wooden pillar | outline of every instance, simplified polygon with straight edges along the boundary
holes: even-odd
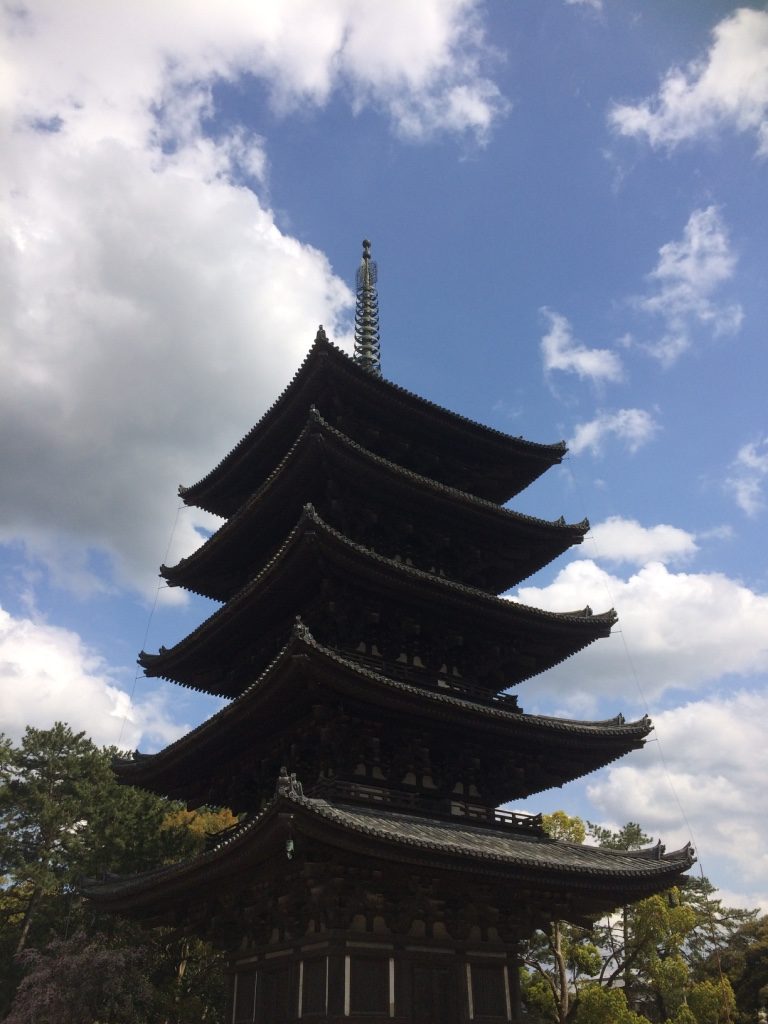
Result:
[[[511,1011],[511,1017],[514,1024],[521,1024],[522,1020],[522,1004],[520,978],[520,957],[517,951],[510,956],[509,969],[509,980]]]
[[[328,971],[328,1018],[336,1020],[344,1017],[345,1004],[348,1000],[345,954],[336,950],[330,953]]]
[[[234,1008],[236,977],[236,972],[234,966],[230,965],[223,970],[225,994],[224,1019],[227,1024],[232,1021],[234,1014]]]

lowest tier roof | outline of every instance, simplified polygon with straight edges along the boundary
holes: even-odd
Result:
[[[416,544],[426,535],[445,532],[448,546],[455,547],[456,538],[479,549],[477,557],[469,557],[448,576],[497,593],[510,588],[583,539],[590,526],[587,520],[574,524],[547,521],[501,508],[496,504],[429,479],[370,452],[327,423],[315,407],[311,408],[299,437],[263,484],[214,535],[175,567],[161,566],[161,573],[171,586],[180,586],[219,600],[228,600],[284,540],[286,522],[295,522],[306,502],[328,503],[329,481],[335,482],[335,494],[347,487],[354,488],[354,498],[360,506],[373,508],[381,516],[400,515],[406,509],[417,533]]]
[[[690,845],[667,855],[661,846],[638,852],[616,851],[562,842],[515,829],[475,826],[462,821],[438,821],[425,816],[334,803],[291,795],[281,795],[261,814],[231,832],[213,850],[178,864],[130,877],[87,882],[80,888],[97,907],[158,921],[171,918],[180,908],[229,892],[239,892],[245,902],[248,883],[258,877],[260,866],[269,861],[272,872],[289,872],[291,862],[285,859],[285,837],[293,838],[295,859],[310,853],[316,843],[338,850],[342,860],[351,854],[408,867],[500,879],[508,886],[529,892],[543,892],[550,901],[558,894],[567,894],[582,915],[601,914],[608,907],[638,899],[673,885],[695,860]]]
[[[115,770],[121,781],[192,803],[228,804],[228,794],[220,791],[240,761],[293,727],[307,707],[320,701],[322,691],[412,723],[420,721],[451,733],[472,731],[488,751],[501,749],[515,754],[508,779],[497,802],[521,798],[577,778],[607,764],[642,745],[652,726],[647,716],[635,722],[626,722],[621,715],[607,721],[591,722],[524,714],[507,708],[503,702],[479,702],[463,695],[460,689],[437,688],[430,690],[374,672],[318,643],[305,627],[297,627],[277,658],[243,694],[211,718],[158,753],[115,762]]]
[[[410,614],[431,623],[431,630],[445,634],[452,631],[482,643],[486,652],[496,647],[505,651],[483,670],[496,692],[546,670],[609,632],[617,617],[613,610],[594,616],[589,608],[565,614],[545,611],[494,596],[386,558],[356,544],[323,522],[310,505],[282,547],[257,577],[181,642],[154,655],[142,652],[138,658],[147,675],[168,679],[196,689],[224,696],[237,696],[259,675],[284,643],[298,614],[312,627],[314,617],[323,616],[329,600],[327,582],[335,581],[338,593],[354,591],[355,607],[344,608],[344,615],[355,614],[361,600],[378,605],[394,617]]]
[[[560,462],[566,451],[565,443],[539,444],[493,430],[443,408],[365,370],[328,341],[321,327],[310,351],[291,382],[269,410],[218,466],[194,485],[179,488],[183,501],[227,518],[232,515],[274,469],[300,431],[310,405],[317,405],[321,412],[330,417],[329,402],[338,403],[340,409],[360,417],[370,437],[384,436],[388,448],[394,438],[401,452],[396,461],[412,468],[410,448],[415,438],[420,446],[431,449],[435,470],[427,475],[501,504],[523,489],[551,466]],[[446,477],[441,466],[441,452],[445,455]],[[367,440],[365,448],[374,446]]]

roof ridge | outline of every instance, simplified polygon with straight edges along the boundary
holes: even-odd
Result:
[[[198,854],[175,863],[124,878],[124,889],[141,888],[142,883],[156,881],[169,876],[183,877],[206,863],[220,860],[225,850],[244,843],[253,832],[278,815],[282,806],[294,808],[290,818],[292,828],[296,825],[296,813],[305,813],[357,834],[366,835],[389,845],[402,845],[430,850],[434,856],[436,848],[435,832],[444,834],[437,847],[446,854],[547,872],[553,869],[571,876],[593,876],[601,874],[600,861],[634,861],[630,875],[640,879],[688,870],[696,858],[690,841],[679,850],[661,854],[650,857],[635,856],[649,851],[622,851],[565,842],[522,832],[506,831],[487,826],[474,826],[463,818],[453,821],[434,819],[405,811],[393,811],[371,807],[336,805],[327,800],[286,793],[275,797],[257,814],[244,820],[239,828],[228,832],[221,842]],[[543,861],[540,856],[543,849],[561,849],[577,855],[576,863]],[[407,835],[383,828],[376,818],[396,824],[415,823],[415,834]],[[485,849],[462,847],[458,841],[450,842],[452,834],[456,839],[462,835],[474,840],[485,840]],[[87,879],[81,888],[85,895],[98,895],[99,881]],[[498,851],[487,848],[489,839],[507,844],[507,851]],[[424,828],[432,832],[431,836],[418,834]],[[528,853],[526,848],[535,850],[538,856]]]
[[[277,654],[254,680],[237,696],[203,722],[155,754],[142,754],[136,750],[130,759],[116,759],[116,763],[128,764],[149,761],[189,742],[190,738],[210,730],[213,723],[238,714],[243,702],[264,685],[279,663],[290,658],[297,647],[310,648],[326,659],[380,685],[427,699],[436,704],[448,705],[513,724],[523,723],[554,729],[565,732],[591,729],[615,732],[617,736],[643,732],[638,738],[644,738],[652,727],[647,715],[633,722],[626,722],[621,714],[601,722],[531,714],[480,703],[455,694],[445,693],[395,679],[366,667],[316,640],[298,615],[289,638]]]
[[[304,505],[304,510],[309,518],[318,526],[326,531],[343,544],[399,572],[401,571],[425,582],[435,583],[440,587],[449,588],[493,604],[499,607],[513,606],[518,609],[558,621],[574,620],[578,622],[596,621],[614,624],[618,618],[614,608],[595,614],[588,605],[583,609],[566,612],[555,612],[529,605],[522,602],[499,596],[459,582],[441,577],[427,571],[380,554],[355,542],[323,520],[311,502]]]
[[[170,650],[178,649],[182,644],[186,645],[229,609],[240,605],[256,590],[259,584],[289,552],[295,545],[295,539],[306,531],[310,523],[355,553],[361,555],[370,562],[379,564],[390,571],[416,580],[442,591],[487,604],[498,609],[511,608],[519,610],[529,617],[576,624],[592,622],[613,626],[618,618],[614,608],[594,616],[588,607],[583,613],[562,613],[541,609],[510,599],[494,595],[470,586],[446,579],[386,557],[352,541],[343,534],[327,524],[316,511],[313,504],[309,502],[304,507],[296,526],[290,531],[282,545],[265,564],[259,573],[226,602]],[[141,650],[138,661],[146,669],[145,660],[159,657]],[[161,647],[159,654],[166,653],[167,648]]]
[[[559,454],[560,460],[567,450],[565,441],[547,444],[528,440],[520,436],[513,436],[448,409],[385,378],[373,375],[355,363],[353,358],[329,340],[321,324],[318,330],[313,343],[284,389],[250,429],[220,461],[217,465],[195,483],[189,486],[179,485],[179,495],[183,498],[209,481],[214,474],[239,451],[243,449],[256,431],[266,420],[274,415],[275,411],[285,400],[293,385],[313,359],[319,355],[333,358],[348,371],[359,376],[360,381],[369,383],[374,380],[375,386],[389,388],[395,397],[406,397],[435,412],[452,422],[470,427],[500,440],[517,442],[521,447],[544,453]]]
[[[411,480],[440,497],[460,499],[463,504],[476,511],[485,511],[498,516],[500,521],[514,522],[524,525],[541,526],[567,533],[579,530],[582,536],[572,543],[579,543],[590,527],[589,520],[585,518],[579,522],[567,523],[562,515],[557,520],[548,520],[523,513],[423,475],[369,450],[329,423],[314,404],[309,407],[307,419],[300,432],[282,459],[237,511],[230,517],[194,552],[182,559],[174,566],[160,565],[160,575],[165,577],[165,572],[179,567],[195,557],[199,551],[213,542],[223,533],[228,534],[246,515],[264,496],[283,472],[286,466],[297,458],[302,447],[307,444],[317,429],[346,448],[374,465],[378,465],[394,476],[398,475]]]
[[[404,839],[382,829],[343,819],[344,810],[325,800],[315,801],[302,797],[300,802],[312,812],[319,811],[321,815],[362,833],[372,835],[387,842],[399,842],[434,849],[434,845],[417,836]],[[548,845],[580,851],[600,851],[600,858],[607,852],[627,856],[627,851],[609,851],[601,847],[587,847],[583,845],[518,833],[512,834],[482,826],[482,834],[523,844],[531,844],[535,846]],[[389,811],[382,808],[355,807],[353,813],[357,815],[398,819],[415,819],[423,823],[425,817],[400,811]],[[684,863],[688,868],[693,862],[693,847],[688,843],[680,850],[652,860],[658,862],[662,861],[667,864]],[[472,824],[462,819],[457,819],[456,823],[426,818],[429,828],[459,831],[473,833]],[[490,852],[479,853],[480,858],[501,861],[509,859],[541,869],[543,865],[540,860],[523,857],[506,858]],[[578,865],[560,865],[560,870],[570,873],[581,873],[594,874],[596,869]],[[460,852],[456,846],[452,852]],[[445,844],[450,850],[452,844]]]

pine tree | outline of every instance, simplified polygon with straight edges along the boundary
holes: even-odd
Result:
[[[28,728],[18,746],[0,736],[0,908],[0,1014],[13,1003],[12,1020],[48,1020],[55,1002],[59,1021],[82,1024],[88,998],[98,1003],[102,972],[113,1010],[98,1020],[131,1020],[128,1007],[138,1007],[148,992],[163,1021],[218,1020],[210,1006],[221,1002],[221,962],[204,944],[159,930],[149,933],[112,917],[100,920],[78,896],[77,880],[104,872],[131,873],[169,863],[201,851],[207,834],[232,825],[235,819],[228,810],[187,811],[180,805],[140,790],[118,785],[110,767],[115,749],[99,749],[85,735],[59,723],[49,730]],[[82,1003],[66,987],[81,975]],[[101,964],[98,972],[83,974],[89,962]]]

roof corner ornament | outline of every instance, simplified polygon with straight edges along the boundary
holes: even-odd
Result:
[[[275,797],[286,797],[301,798],[304,796],[302,784],[298,780],[294,772],[289,774],[286,767],[282,766],[277,780]]]
[[[307,642],[311,642],[313,638],[307,626],[303,621],[300,615],[297,615],[291,630],[291,635],[292,639],[297,639]]]
[[[354,358],[358,365],[377,376],[381,376],[380,344],[378,302],[376,286],[377,280],[377,265],[370,255],[371,243],[366,238],[363,242],[362,258],[356,274],[356,300]]]
[[[288,796],[290,792],[290,780],[286,766],[282,766],[276,783],[276,788],[275,797]]]

